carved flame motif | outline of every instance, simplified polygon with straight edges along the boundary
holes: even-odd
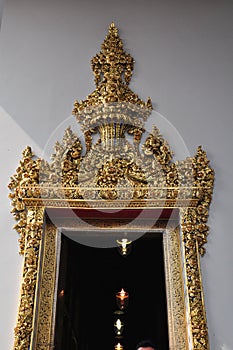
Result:
[[[15,330],[15,350],[27,350],[32,342],[33,318],[35,303],[35,294],[39,264],[38,259],[43,229],[43,218],[44,210],[47,206],[61,208],[65,207],[88,208],[90,199],[95,208],[141,208],[145,206],[149,208],[179,208],[182,231],[182,238],[184,250],[184,264],[193,349],[208,350],[208,338],[199,262],[199,254],[203,255],[205,251],[204,245],[207,241],[208,228],[207,223],[213,188],[214,176],[205,152],[199,147],[195,156],[173,163],[172,154],[169,146],[155,126],[140,148],[141,137],[144,132],[144,123],[151,113],[152,105],[150,99],[145,103],[128,87],[133,71],[134,60],[124,49],[116,27],[112,23],[101,48],[101,52],[94,57],[91,62],[95,78],[96,88],[85,101],[75,102],[73,112],[85,136],[85,146],[69,127],[66,131],[62,141],[55,144],[51,162],[35,157],[30,147],[26,148],[19,166],[9,185],[13,209],[12,211],[17,223],[15,227],[20,236],[20,253],[24,255],[24,269],[18,318]],[[41,336],[44,340],[40,348],[44,350],[51,339]],[[100,134],[97,142],[93,142],[93,134]],[[52,304],[48,305],[47,310],[53,310]],[[53,298],[48,297],[49,303],[52,303]],[[49,319],[49,315],[45,315],[44,319]],[[42,334],[50,334],[48,330]],[[51,276],[53,286],[55,282]],[[46,283],[42,286],[46,290]],[[38,329],[43,329],[41,324]]]

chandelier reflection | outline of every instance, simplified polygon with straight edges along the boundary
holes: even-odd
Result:
[[[118,318],[115,323],[114,325],[114,329],[117,337],[121,336],[123,332],[124,326],[123,322]]]
[[[118,245],[118,250],[121,255],[125,257],[130,253],[131,249],[131,245],[132,241],[127,239],[128,238],[121,238],[123,239],[119,240],[116,241]]]
[[[123,344],[122,346],[119,342],[117,345],[115,345],[114,349],[117,350],[123,350]]]
[[[116,301],[119,309],[121,310],[125,310],[126,306],[127,307],[129,299],[129,293],[125,291],[124,291],[123,287],[120,292],[116,293]]]

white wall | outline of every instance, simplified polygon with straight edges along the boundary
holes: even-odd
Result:
[[[39,155],[55,128],[69,116],[75,99],[83,99],[95,88],[89,61],[99,50],[110,23],[114,21],[118,27],[126,48],[136,60],[135,71],[130,87],[144,99],[150,96],[156,109],[176,127],[193,156],[199,144],[203,146],[216,172],[216,178],[213,202],[211,206],[209,223],[211,228],[207,246],[207,254],[202,260],[203,277],[211,350],[233,350],[232,318],[233,312],[232,292],[233,288],[233,260],[231,252],[233,243],[231,212],[233,187],[232,183],[233,169],[232,161],[233,99],[233,2],[225,0],[176,0],[115,1],[111,0],[66,0],[9,0],[6,4],[2,23],[0,39],[0,61],[1,149],[1,195],[0,218],[1,222],[0,247],[1,251],[0,320],[0,337],[1,349],[12,349],[13,330],[17,313],[22,258],[18,256],[17,234],[12,228],[13,220],[10,214],[10,204],[7,198],[9,178],[14,172],[21,157],[21,151],[30,144]]]

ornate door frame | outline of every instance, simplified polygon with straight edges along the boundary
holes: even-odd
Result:
[[[124,49],[115,24],[111,24],[109,31],[101,47],[101,52],[92,59],[92,68],[95,76],[96,90],[88,96],[85,101],[75,102],[73,113],[79,123],[85,136],[85,146],[69,127],[62,141],[55,144],[55,150],[50,163],[34,156],[30,147],[26,148],[15,175],[13,175],[9,186],[13,208],[12,212],[17,222],[15,228],[20,235],[20,252],[24,257],[20,302],[15,335],[14,349],[52,349],[52,328],[54,313],[54,301],[56,289],[56,240],[58,227],[47,219],[46,210],[53,208],[75,210],[139,209],[143,211],[150,209],[179,209],[179,223],[178,228],[165,227],[166,276],[169,310],[169,328],[170,350],[185,349],[209,349],[208,336],[199,259],[205,252],[204,246],[208,232],[208,214],[212,196],[214,176],[205,152],[199,146],[195,155],[182,161],[174,162],[169,146],[155,126],[141,147],[141,136],[145,132],[144,123],[153,108],[150,99],[145,103],[128,87],[132,73],[134,60]],[[96,133],[101,138],[95,144],[92,137]],[[131,135],[133,139],[132,144],[127,141],[126,135]],[[171,292],[176,284],[177,296]],[[65,221],[61,227],[67,226]],[[154,229],[160,228],[155,225]]]

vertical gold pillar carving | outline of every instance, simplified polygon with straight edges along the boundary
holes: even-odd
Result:
[[[185,306],[183,288],[184,290],[182,271],[182,264],[180,246],[180,227],[173,228],[171,227],[166,230],[164,236],[164,256],[166,284],[167,298],[168,315],[169,341],[169,349],[174,350],[178,349],[183,350],[189,349],[187,347],[187,334],[186,323]]]
[[[38,269],[38,262],[43,225],[44,207],[28,207],[27,222],[25,238],[24,260],[22,280],[20,302],[17,323],[15,329],[15,335],[14,350],[28,350],[30,345],[34,312],[35,300],[35,292],[37,283]]]
[[[193,345],[193,350],[209,350],[208,331],[206,318],[202,285],[200,264],[199,257],[200,244],[202,243],[199,238],[198,222],[197,217],[196,209],[190,209],[190,208],[183,211],[181,220],[182,226],[182,237],[184,249],[184,260],[186,276],[186,281],[187,295],[189,307],[189,315],[191,326],[192,341]]]
[[[57,263],[56,265],[57,251],[56,242],[57,228],[50,223],[46,224],[43,243],[43,251],[41,259],[41,267],[40,280],[40,287],[38,295],[38,311],[36,320],[35,331],[32,349],[43,350],[53,349],[53,329],[54,321],[53,316],[55,295],[56,273]]]

